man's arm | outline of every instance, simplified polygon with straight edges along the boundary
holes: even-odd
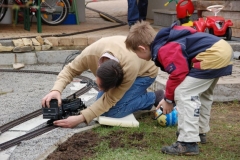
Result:
[[[82,53],[75,58],[72,62],[65,66],[63,70],[61,71],[57,77],[57,80],[56,80],[54,85],[50,92],[41,100],[41,103],[43,107],[49,107],[49,103],[51,100],[52,99],[56,99],[58,100],[58,104],[60,107],[61,103],[61,94],[62,92],[68,84],[72,81],[75,76],[80,75],[81,75],[82,72],[88,69],[87,57],[87,51],[83,51]]]
[[[82,53],[76,57],[73,61],[64,67],[62,71],[61,71],[57,77],[57,80],[56,80],[54,85],[52,89],[50,90],[56,90],[60,92],[61,93],[65,88],[68,84],[72,82],[73,78],[77,76],[83,74],[81,73],[87,70],[88,70],[87,57],[83,54],[85,53]]]
[[[85,122],[85,119],[83,115],[79,115],[77,116],[70,116],[66,119],[58,120],[53,122],[54,125],[65,128],[73,128],[80,124],[81,123]]]

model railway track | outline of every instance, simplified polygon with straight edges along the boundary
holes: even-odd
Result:
[[[17,145],[21,143],[21,141],[28,140],[35,137],[52,130],[53,129],[58,128],[57,126],[49,125],[48,125],[44,127],[28,133],[24,135],[11,140],[0,144],[0,150],[4,150],[10,147]],[[0,127],[0,134],[1,134],[18,125],[29,120],[38,116],[42,114],[42,109],[38,109],[40,110],[35,111],[20,118],[10,122]],[[70,95],[65,98],[70,99],[76,98],[75,97],[75,96],[79,97],[80,96],[87,92],[92,88],[99,90],[93,80],[87,77],[81,76],[76,77],[82,79],[81,83],[87,83],[87,85],[81,89]],[[20,70],[4,69],[0,69],[0,72],[8,72],[23,73],[27,73],[46,74],[50,74],[57,75],[60,73],[58,72],[47,71],[27,70]]]
[[[21,141],[28,140],[35,137],[47,132],[59,127],[51,125],[49,125],[47,126],[46,126],[42,128],[36,130],[32,132],[30,132],[21,136],[11,140],[4,143],[0,144],[0,150],[4,150],[13,146],[17,145],[21,143]]]
[[[40,109],[36,111],[22,117],[16,120],[14,120],[8,123],[3,125],[3,126],[0,127],[0,132],[1,134],[9,130],[9,129],[14,127],[33,118],[38,116],[42,114],[42,109]]]

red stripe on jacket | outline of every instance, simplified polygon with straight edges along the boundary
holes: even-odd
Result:
[[[187,61],[182,52],[181,45],[178,43],[174,42],[170,42],[162,46],[158,51],[158,60],[163,66],[166,72],[166,67],[172,64],[174,64],[175,68],[170,74],[166,84],[166,88],[165,97],[170,100],[174,100],[174,92],[177,86],[184,80],[186,76],[189,72],[189,69]]]

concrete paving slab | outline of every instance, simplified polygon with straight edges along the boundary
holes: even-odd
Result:
[[[44,123],[45,123],[49,120],[47,119],[43,119],[42,115],[39,116],[34,118],[21,124],[16,126],[12,128],[8,131],[0,135],[0,143],[3,143],[12,139],[16,138],[25,134],[29,131]],[[14,152],[14,149],[17,147],[15,146],[12,147],[6,150],[0,152],[0,159],[3,160],[8,160],[12,152]]]
[[[20,132],[25,131],[29,131],[44,123],[45,123],[49,120],[47,119],[43,119],[43,116],[41,115],[25,122],[10,129],[10,131],[22,131]]]
[[[99,92],[93,88],[89,90],[88,93],[93,94],[97,94]]]
[[[8,131],[3,133],[2,133],[0,137],[0,143],[2,143],[6,142],[15,138],[23,135],[27,133],[24,131]]]
[[[80,96],[77,98],[81,98],[81,100],[85,102],[89,100],[95,96],[96,95],[84,95],[86,94]]]
[[[11,154],[14,150],[16,147],[17,146],[12,146],[14,147],[11,147],[8,149],[0,152],[0,159],[3,160],[9,160],[9,158]]]
[[[72,83],[74,86],[75,87],[80,89],[86,86],[88,84],[84,83],[76,82],[72,82]]]

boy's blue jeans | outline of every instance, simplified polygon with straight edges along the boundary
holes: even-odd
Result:
[[[146,20],[147,11],[148,7],[148,0],[139,0],[137,4],[137,0],[128,0],[128,23],[129,25],[133,25],[135,23],[139,20]]]
[[[133,84],[130,88],[124,95],[116,104],[116,105],[109,109],[111,110],[108,111],[101,115],[103,116],[117,118],[121,118],[126,116],[136,111],[141,110],[150,110],[155,102],[156,97],[155,96],[154,92],[147,92],[147,88],[154,82],[155,78],[147,77],[137,77],[137,78]],[[101,97],[102,96],[104,92],[100,91],[97,96],[97,99]]]

